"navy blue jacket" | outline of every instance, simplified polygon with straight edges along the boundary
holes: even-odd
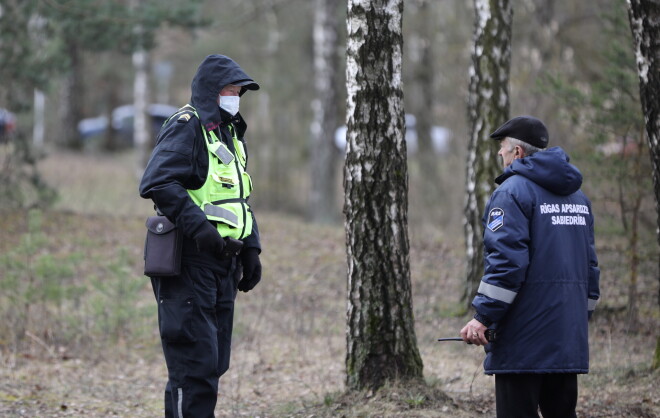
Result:
[[[192,200],[187,191],[199,189],[206,182],[209,164],[207,147],[204,142],[202,126],[209,131],[215,131],[217,136],[227,143],[232,139],[228,124],[233,124],[239,140],[246,142],[243,138],[247,125],[239,113],[234,117],[219,108],[217,101],[220,90],[226,85],[246,80],[251,80],[238,64],[229,58],[221,55],[210,55],[200,65],[192,82],[192,90],[191,105],[197,110],[199,120],[190,111],[185,118],[173,118],[164,124],[158,136],[156,144],[142,178],[139,188],[140,195],[144,198],[152,199],[160,211],[182,229],[185,236],[182,256],[184,262],[194,262],[212,267],[218,263],[213,255],[197,251],[195,243],[192,238],[207,220],[206,215]],[[252,234],[244,239],[244,248],[254,247],[261,250],[258,228],[255,220]],[[246,91],[243,87],[241,95]]]
[[[569,158],[561,148],[555,147],[515,161],[495,180],[500,185],[489,199],[484,216],[484,257],[485,271],[477,294],[472,303],[477,312],[475,318],[497,332],[497,340],[487,345],[484,366],[486,374],[515,373],[587,373],[589,365],[588,356],[588,320],[599,296],[599,270],[594,245],[594,223],[590,200],[580,191],[582,176],[578,169],[569,163]]]

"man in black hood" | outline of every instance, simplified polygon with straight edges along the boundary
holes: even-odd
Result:
[[[237,289],[247,293],[261,280],[261,264],[259,258],[261,248],[256,220],[248,203],[252,182],[246,170],[248,157],[244,136],[247,126],[238,110],[240,97],[248,90],[259,90],[259,85],[243,71],[237,63],[224,55],[210,55],[204,59],[193,78],[191,102],[168,119],[162,128],[140,184],[140,196],[153,201],[157,210],[177,226],[183,234],[180,275],[173,277],[150,277],[158,306],[158,318],[163,350],[168,370],[168,380],[165,391],[165,417],[213,417],[217,398],[219,377],[225,373],[229,365],[234,306]]]

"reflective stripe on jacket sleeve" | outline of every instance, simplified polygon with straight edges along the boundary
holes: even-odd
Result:
[[[589,312],[593,312],[595,309],[598,302],[598,300],[589,298],[588,301],[588,310]]]
[[[482,281],[478,289],[478,293],[482,294],[491,298],[508,304],[512,303],[517,295],[517,293]]]

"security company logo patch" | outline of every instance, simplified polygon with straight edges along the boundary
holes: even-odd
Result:
[[[488,219],[487,226],[490,230],[494,232],[503,226],[504,212],[501,208],[493,208],[489,213]]]

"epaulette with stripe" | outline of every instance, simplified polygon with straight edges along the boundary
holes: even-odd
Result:
[[[195,116],[194,109],[190,105],[186,105],[181,108],[171,116],[165,121],[164,125],[168,123],[171,120],[176,119],[176,123],[186,123]]]
[[[177,119],[177,123],[187,123],[191,118],[194,114],[191,112],[184,112],[180,114]]]

